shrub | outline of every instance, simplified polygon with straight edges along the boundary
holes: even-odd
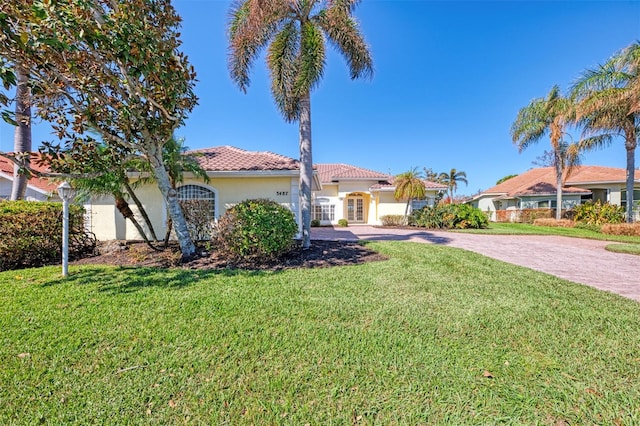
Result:
[[[320,220],[316,219],[313,219],[311,222],[311,227],[317,227],[321,226],[321,224]]]
[[[348,222],[347,220],[343,218],[338,221],[338,226],[344,227],[348,227]]]
[[[479,209],[466,204],[440,204],[433,207],[427,206],[415,211],[411,214],[409,223],[421,227],[436,229],[450,229],[455,228],[459,229],[476,228],[484,228],[488,226],[488,219],[486,214]]]
[[[622,223],[625,219],[625,211],[623,207],[606,203],[602,204],[599,200],[595,203],[590,201],[575,207],[575,211],[574,220],[590,224],[600,225],[610,223]]]
[[[572,221],[567,219],[561,219],[559,220],[551,218],[542,218],[534,220],[533,225],[537,226],[558,227],[571,228],[576,224]]]
[[[584,222],[575,222],[574,224],[574,228],[581,229],[583,229],[595,232],[601,232],[601,226],[599,225],[583,223]]]
[[[601,230],[602,233],[613,235],[638,236],[640,236],[640,223],[620,223],[618,224],[606,224],[602,225]]]
[[[214,223],[211,216],[211,201],[205,200],[191,199],[193,200],[180,200],[179,203],[182,209],[187,225],[188,231],[192,240],[197,242],[211,239],[213,231]]]
[[[215,240],[218,250],[232,258],[240,259],[255,258],[268,260],[274,259],[290,250],[293,244],[295,235],[298,229],[292,212],[274,201],[263,199],[255,199],[241,202],[230,209],[220,218],[216,227]]]
[[[11,202],[0,202],[0,271],[55,264],[61,262],[62,230],[62,204],[49,202],[9,201]],[[86,234],[84,230],[83,216],[84,210],[79,206],[70,204],[69,229],[69,259],[73,260],[94,252],[96,245],[95,237]]]
[[[384,226],[402,226],[406,223],[405,218],[403,215],[384,215],[380,217],[380,219],[383,227]]]
[[[534,223],[538,219],[547,218],[551,218],[555,217],[555,212],[553,209],[543,208],[537,208],[535,209],[522,209],[520,215],[520,222],[525,223]]]

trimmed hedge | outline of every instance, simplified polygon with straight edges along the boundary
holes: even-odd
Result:
[[[55,264],[61,262],[62,228],[62,204],[49,202],[9,201],[0,202],[0,271]],[[72,204],[70,208],[69,239],[69,256],[70,260],[76,259],[94,251],[96,244],[95,238],[87,236],[83,228],[83,208]]]
[[[571,228],[575,226],[575,222],[571,220],[565,219],[561,219],[559,220],[551,218],[542,218],[538,219],[535,219],[533,223],[534,226],[538,226],[557,227]]]
[[[401,226],[405,225],[406,221],[404,216],[402,215],[384,215],[380,217],[380,218],[382,226]]]
[[[436,229],[451,229],[486,228],[488,225],[488,219],[486,214],[477,208],[467,204],[440,204],[433,207],[426,206],[411,213],[409,223],[414,226]]]
[[[615,235],[634,236],[640,236],[640,223],[620,223],[618,224],[605,224],[601,226],[601,232],[605,234]]]

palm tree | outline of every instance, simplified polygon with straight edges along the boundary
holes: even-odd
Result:
[[[633,198],[635,174],[635,151],[640,130],[640,45],[637,41],[617,54],[604,64],[593,70],[587,70],[572,87],[572,95],[577,103],[577,118],[584,127],[583,138],[580,143],[582,148],[589,150],[609,146],[620,134],[624,137],[626,156],[626,218],[629,223],[633,220]]]
[[[537,98],[533,100],[519,111],[516,119],[511,128],[512,139],[520,152],[533,144],[538,142],[545,136],[549,136],[552,150],[554,154],[554,159],[552,163],[555,169],[556,181],[556,219],[560,219],[562,214],[562,190],[563,184],[576,163],[578,156],[577,145],[566,143],[563,139],[567,134],[565,130],[568,123],[574,121],[575,111],[572,101],[563,97],[558,86],[556,84],[545,98]]]
[[[17,200],[25,198],[28,176],[24,169],[29,167],[29,156],[32,148],[31,125],[31,91],[28,82],[28,76],[19,64],[15,66],[16,82],[16,102],[15,111],[16,125],[14,133],[14,153],[18,161],[22,165],[15,164],[14,169],[12,190],[10,200]]]
[[[454,168],[452,168],[449,173],[443,172],[439,175],[438,179],[439,183],[441,183],[447,186],[450,198],[450,202],[453,203],[455,190],[456,190],[458,186],[458,182],[462,182],[468,185],[468,182],[466,178],[466,172],[462,171],[458,171]]]
[[[404,215],[406,220],[408,216],[409,207],[412,200],[417,199],[424,199],[426,196],[426,188],[423,175],[419,172],[417,166],[408,171],[395,176],[394,183],[396,187],[394,194],[395,200],[402,200],[406,199],[407,202]]]
[[[267,46],[267,64],[271,77],[271,91],[276,104],[287,122],[299,122],[300,173],[300,206],[302,218],[302,239],[304,248],[310,247],[311,197],[311,188],[313,173],[311,130],[310,93],[319,83],[325,67],[325,45],[327,40],[339,51],[346,60],[352,79],[373,76],[372,60],[365,41],[352,14],[358,0],[240,0],[231,7],[229,33],[230,44],[229,67],[232,78],[245,93],[250,83],[249,72],[253,62],[263,48]]]

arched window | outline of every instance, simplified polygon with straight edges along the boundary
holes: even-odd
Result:
[[[207,202],[209,211],[212,219],[216,218],[216,209],[215,211],[216,203],[216,196],[215,192],[205,187],[197,185],[185,185],[178,188],[178,200],[180,201],[197,200]]]

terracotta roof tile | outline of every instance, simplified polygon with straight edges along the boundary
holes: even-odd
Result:
[[[55,193],[57,186],[57,184],[48,178],[36,177],[29,178],[28,185],[48,193]],[[0,172],[13,176],[13,163],[9,160],[3,157],[0,157]],[[49,168],[38,165],[33,159],[33,157],[39,155],[33,152],[32,157],[31,168],[36,171],[41,172],[50,172]]]
[[[189,153],[195,153],[200,154],[195,157],[202,167],[208,171],[236,171],[299,170],[299,162],[291,158],[270,152],[254,152],[245,150],[230,146],[220,146],[211,148],[189,151]]]
[[[555,172],[553,167],[545,167],[532,169],[499,184],[482,192],[480,195],[487,194],[504,194],[510,196],[541,194],[556,194]],[[576,168],[566,181],[567,186],[563,188],[563,192],[570,193],[588,193],[589,191],[585,189],[572,186],[577,184],[600,182],[625,182],[626,169],[597,166],[581,166]]]
[[[320,180],[323,184],[332,182],[337,180],[362,179],[367,179],[385,181],[391,181],[393,177],[387,174],[363,168],[341,163],[330,163],[328,164],[316,164]]]

